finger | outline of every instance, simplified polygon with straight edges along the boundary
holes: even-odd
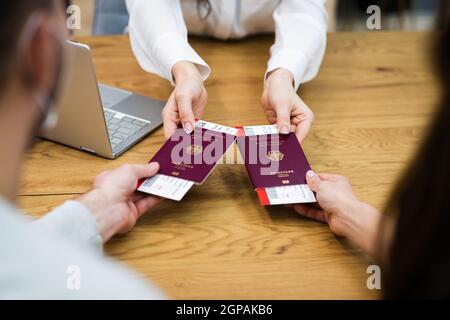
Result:
[[[294,112],[295,114],[295,118],[294,116],[291,122],[297,126],[295,132],[298,139],[301,144],[304,141],[308,135],[312,126],[314,119],[314,114],[308,106],[298,97],[296,100]]]
[[[329,222],[328,221],[326,212],[322,210],[309,206],[301,204],[299,204],[294,206],[294,209],[300,214],[310,219],[325,223]]]
[[[304,139],[305,140],[309,133],[312,125],[312,122],[308,121],[303,121],[299,123],[296,128],[295,131],[296,136],[300,143],[303,143]]]
[[[173,136],[178,128],[178,124],[176,122],[169,120],[163,120],[164,122],[164,135],[166,139],[170,139],[171,136]]]
[[[317,175],[321,178],[319,179],[327,181],[332,180],[338,177],[339,177],[339,176],[335,174],[325,173],[317,173]]]
[[[283,134],[288,134],[291,132],[290,127],[291,127],[290,116],[290,106],[288,105],[281,105],[276,107],[277,123],[278,128],[280,133]]]
[[[195,117],[192,108],[192,99],[187,95],[181,95],[177,97],[177,103],[181,121],[183,128],[184,129],[186,133],[190,133],[194,130],[195,124]]]
[[[264,90],[264,91],[261,97],[260,102],[263,109],[267,109],[269,108],[268,101],[268,95],[267,90]]]
[[[131,169],[136,178],[139,179],[148,178],[154,176],[159,170],[159,164],[155,162],[149,164],[145,165],[133,165],[132,164]]]
[[[291,125],[294,125],[295,127],[301,123],[302,121],[301,117],[297,116],[293,117],[291,117]]]
[[[201,119],[203,116],[204,111],[206,107],[208,99],[208,95],[205,90],[204,93],[201,98],[194,102],[193,108],[193,111],[195,119]]]
[[[149,195],[141,192],[136,192],[131,195],[131,197],[133,202],[136,203],[142,199],[148,196]]]
[[[276,123],[277,117],[275,111],[271,109],[268,109],[264,110],[264,112],[266,116],[266,117],[269,121],[273,121],[273,123]]]
[[[136,202],[135,203],[138,213],[138,218],[139,218],[146,213],[155,206],[162,201],[162,199],[158,197],[152,196],[147,196],[142,199]]]
[[[176,111],[176,103],[173,93],[169,98],[165,107],[162,113],[162,117],[164,125],[164,135],[166,139],[169,139],[176,131],[178,129],[179,119],[178,115]]]
[[[290,128],[290,132],[294,132],[295,134],[297,127],[297,126],[291,124]]]
[[[318,192],[320,188],[320,186],[322,182],[321,178],[313,171],[311,170],[309,170],[306,175],[306,178],[308,185],[312,191]]]

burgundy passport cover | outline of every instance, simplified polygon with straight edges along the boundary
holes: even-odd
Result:
[[[197,127],[193,133],[189,134],[186,133],[180,128],[175,135],[167,141],[151,160],[150,162],[158,162],[160,166],[159,173],[165,175],[187,180],[200,184],[205,180],[223,156],[228,148],[235,142],[236,137],[228,134],[205,129]],[[174,151],[175,157],[172,154]]]
[[[306,172],[311,169],[304,153],[294,133],[287,135],[278,135],[240,136],[237,141],[239,149],[246,166],[251,181],[255,189],[282,186],[306,184]],[[264,167],[266,172],[262,171]],[[269,169],[272,166],[273,170]]]

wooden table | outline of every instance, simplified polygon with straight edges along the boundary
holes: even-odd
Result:
[[[326,225],[304,219],[286,207],[265,208],[260,205],[242,165],[220,165],[203,186],[195,187],[181,203],[167,201],[144,217],[130,234],[114,238],[105,248],[108,253],[156,283],[172,298],[195,299],[257,299],[342,298],[369,299],[378,297],[380,293],[366,288],[366,268],[373,262],[343,241],[333,236]],[[303,147],[313,167],[318,171],[341,173],[350,177],[357,193],[362,199],[381,209],[396,179],[414,150],[431,115],[436,97],[436,85],[428,64],[431,35],[426,33],[341,33],[330,35],[327,52],[319,77],[301,88],[300,95],[315,112],[316,122]],[[192,38],[192,44],[213,68],[213,74],[206,84],[210,98],[204,119],[231,126],[265,124],[259,101],[262,88],[262,81],[272,37],[252,37],[242,42],[225,42]],[[113,161],[100,158],[45,141],[38,142],[28,157],[23,173],[20,201],[26,212],[39,216],[63,202],[89,190],[93,177],[102,170],[114,168],[124,163],[146,163],[164,142],[162,130],[158,130],[120,158]],[[167,99],[172,89],[168,82],[141,70],[134,59],[126,36],[79,39],[92,46],[99,81],[161,99]]]

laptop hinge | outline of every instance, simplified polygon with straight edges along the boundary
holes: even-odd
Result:
[[[81,146],[80,149],[81,150],[91,153],[96,154],[96,152],[94,150],[84,147]]]

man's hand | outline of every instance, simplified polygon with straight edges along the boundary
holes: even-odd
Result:
[[[308,185],[312,191],[316,192],[317,200],[321,208],[319,209],[305,205],[295,205],[294,207],[297,212],[309,218],[323,222],[328,224],[330,229],[334,234],[348,238],[373,257],[377,257],[376,249],[378,230],[378,226],[381,215],[378,210],[362,202],[354,195],[351,184],[347,178],[343,176],[323,173],[317,174],[310,170],[307,174],[307,179]]]
[[[207,93],[203,84],[203,81],[199,72],[195,65],[187,61],[180,61],[174,65],[172,72],[176,86],[167,103],[162,113],[164,125],[164,134],[167,139],[174,134],[180,124],[187,133],[193,132],[195,126],[195,118],[201,118],[203,114],[207,101]]]
[[[105,171],[96,177],[93,184],[93,190],[77,199],[88,208],[96,220],[98,229],[105,243],[114,235],[120,233],[125,233],[131,230],[141,216],[157,204],[160,200],[158,197],[150,196],[135,192],[138,181],[143,178],[148,178],[154,176],[159,170],[159,163],[152,163],[148,165],[124,165],[113,171]]]
[[[287,134],[294,131],[299,141],[303,142],[310,130],[314,119],[314,115],[310,108],[303,102],[294,90],[292,73],[285,69],[276,69],[268,76],[265,82],[264,90],[261,101],[268,121],[272,124],[277,124],[280,133]]]

